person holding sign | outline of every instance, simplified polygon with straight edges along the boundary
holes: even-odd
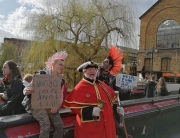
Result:
[[[116,91],[119,91],[120,96],[120,100],[128,100],[129,98],[128,99],[129,91],[131,91],[127,89],[123,89],[121,88],[116,86],[116,77],[117,73],[121,70],[122,64],[123,54],[117,47],[113,46],[111,46],[110,50],[107,57],[101,64],[100,67],[100,69],[97,76],[98,79],[104,82]]]
[[[116,99],[115,95],[114,90],[104,83],[100,81],[96,81],[96,77],[98,68],[98,65],[92,61],[88,61],[78,67],[77,69],[79,72],[83,72],[84,76],[83,78],[75,87],[67,97],[64,102],[64,107],[69,108],[73,111],[72,112],[76,114],[76,119],[74,133],[74,137],[77,138],[116,138],[115,126],[113,116],[113,111],[112,106]],[[118,112],[122,113],[122,110]]]
[[[127,93],[129,93],[129,90],[123,89],[119,87],[116,86],[116,76],[115,76],[121,69],[122,64],[123,54],[117,47],[111,46],[110,50],[106,59],[102,62],[100,66],[100,70],[98,72],[97,79],[101,81],[102,81],[108,85],[115,91],[119,91],[119,97],[122,101],[121,97],[122,95],[126,95],[127,98]],[[119,138],[124,137],[125,137],[125,133],[120,124],[119,126],[120,120],[120,119],[118,111],[117,112],[117,104],[114,104],[113,107],[115,116],[116,130],[116,134],[117,134]],[[132,138],[132,136],[130,135],[127,136],[130,138]],[[122,111],[124,109],[121,107],[118,107],[119,108],[121,108]],[[124,116],[124,111],[123,114]],[[124,98],[123,100],[125,100]]]
[[[49,138],[50,124],[51,121],[53,128],[54,132],[53,134],[53,138],[63,138],[63,123],[59,113],[58,110],[61,105],[62,105],[63,99],[65,96],[64,88],[65,82],[63,78],[62,80],[62,76],[64,69],[64,63],[67,56],[67,53],[64,51],[63,51],[55,53],[52,57],[50,57],[46,63],[46,68],[43,70],[38,71],[36,74],[43,74],[42,76],[40,75],[35,75],[33,76],[33,80],[30,85],[27,86],[24,90],[24,94],[27,95],[31,95],[31,111],[33,116],[40,124],[40,133],[39,137],[42,138]],[[55,93],[53,92],[55,91],[60,94],[60,103],[59,107],[53,108],[41,109],[36,109],[34,103],[43,98],[47,99],[46,100],[47,105],[49,106],[48,101],[49,103],[49,99],[48,98],[53,98],[51,94],[49,97],[48,96],[47,98],[45,94],[48,93],[48,89],[44,89],[44,90],[37,89],[37,85],[40,87],[51,87],[49,88],[55,87],[53,88],[55,89],[51,89],[51,92]],[[55,77],[53,76],[59,77],[60,83],[55,83],[58,81],[51,80]],[[48,81],[45,80],[44,82],[42,81],[37,82],[38,78],[43,78],[47,79],[48,77]],[[37,100],[33,101],[33,97],[38,94],[37,93],[39,94],[39,98]],[[59,90],[54,88],[59,86],[60,86],[60,89]],[[44,107],[43,103],[42,105],[37,108],[40,108],[41,106]]]

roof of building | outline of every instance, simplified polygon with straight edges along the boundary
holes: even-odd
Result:
[[[24,39],[16,38],[9,38],[5,37],[4,40],[4,41],[8,40],[13,41],[22,41],[31,42],[31,40]]]
[[[140,20],[149,12],[157,5],[163,0],[158,0],[155,4],[150,7],[144,14],[139,17]]]

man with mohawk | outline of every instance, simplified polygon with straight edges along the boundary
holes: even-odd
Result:
[[[99,72],[97,77],[99,81],[100,80],[104,82],[116,91],[119,91],[120,95],[119,99],[120,98],[122,100],[128,100],[127,95],[127,93],[130,91],[127,89],[121,89],[121,88],[116,86],[116,77],[115,77],[120,70],[121,70],[122,64],[123,54],[117,47],[111,46],[110,50],[108,55],[102,63],[101,63]]]
[[[98,71],[97,79],[104,82],[105,83],[111,87],[114,91],[118,91],[120,94],[121,97],[121,93],[127,93],[128,91],[129,90],[124,90],[119,87],[116,86],[116,79],[115,75],[121,70],[122,64],[123,54],[117,47],[113,46],[111,46],[108,55],[102,63],[101,62],[99,73]],[[114,112],[115,118],[114,116],[116,127],[116,135],[118,135],[118,138],[131,138],[133,137],[129,135],[122,129],[122,125],[118,124],[120,123],[120,119],[119,115],[124,116],[124,109],[121,107],[117,107],[117,104],[114,104],[113,106]],[[120,99],[122,98],[120,97],[119,97]]]
[[[62,120],[60,116],[57,108],[45,109],[31,109],[30,107],[33,116],[40,124],[40,133],[39,138],[49,138],[49,133],[51,124],[50,124],[51,122],[54,130],[53,137],[54,138],[63,138],[63,124]],[[46,68],[43,70],[38,71],[36,74],[51,74],[60,76],[63,74],[64,68],[64,63],[67,56],[67,54],[65,51],[61,51],[56,53],[51,57],[50,57],[46,63]],[[63,78],[61,81],[61,91],[60,106],[62,105],[63,99],[67,96],[65,95],[67,91],[65,88],[65,82]],[[30,96],[33,91],[32,82],[31,82],[23,91],[25,95],[30,97]]]

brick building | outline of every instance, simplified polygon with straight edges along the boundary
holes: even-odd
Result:
[[[158,0],[154,5],[143,14],[140,18],[141,22],[140,35],[140,46],[138,54],[138,66],[137,70],[138,72],[147,73],[152,73],[158,76],[156,77],[158,78],[164,76],[166,79],[166,81],[171,81],[173,82],[180,81],[180,73],[179,75],[180,67],[179,61],[180,59],[180,5],[180,0]]]
[[[120,48],[123,53],[123,58],[124,56],[122,63],[124,65],[124,69],[122,69],[122,72],[124,72],[124,71],[128,74],[130,75],[137,76],[137,57],[138,49],[129,48],[127,47],[118,46],[116,47]]]
[[[21,64],[22,60],[21,57],[22,59],[21,54],[24,49],[25,51],[25,49],[30,47],[31,42],[32,41],[23,39],[11,38],[4,38],[4,42],[8,42],[12,44],[17,47],[18,54],[17,57],[17,64],[23,66],[21,65],[22,63]]]
[[[31,42],[30,40],[21,39],[13,38],[4,38],[4,42],[8,42],[11,43],[17,47],[18,51],[19,55],[23,49],[30,46]]]

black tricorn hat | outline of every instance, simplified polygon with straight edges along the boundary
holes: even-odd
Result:
[[[83,69],[92,68],[98,68],[98,67],[97,63],[96,63],[92,61],[87,61],[89,62],[86,62],[80,65],[77,69],[80,73],[81,71],[82,73]]]

